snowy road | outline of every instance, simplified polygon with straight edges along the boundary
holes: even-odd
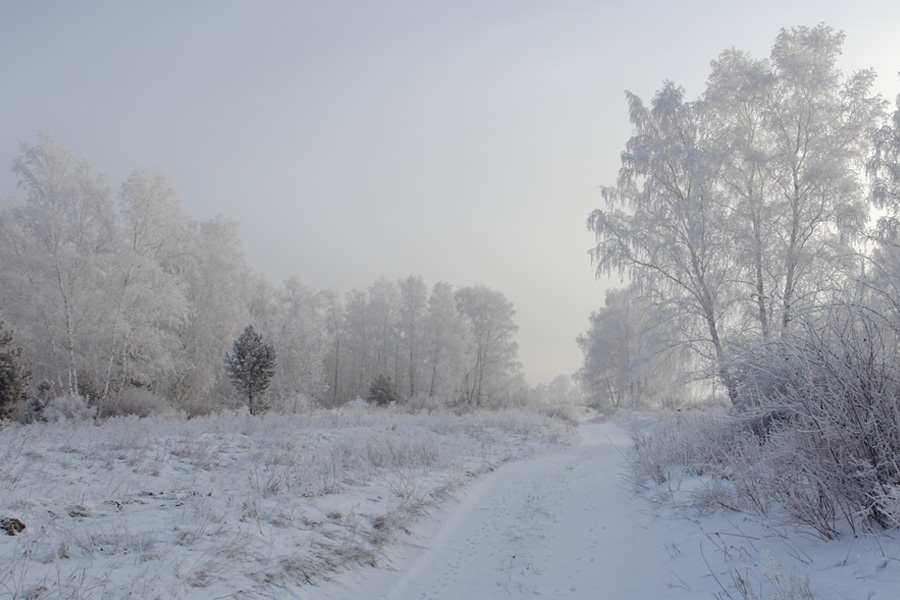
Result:
[[[670,570],[671,557],[656,527],[666,527],[642,511],[645,507],[622,486],[620,449],[630,443],[622,428],[612,423],[592,423],[581,426],[583,442],[537,458],[508,464],[488,475],[466,491],[460,502],[435,517],[431,527],[424,527],[416,551],[394,561],[393,569],[371,570],[340,579],[311,594],[310,599],[319,596],[391,600],[473,600],[505,598],[597,599],[698,597],[678,587],[678,581]]]

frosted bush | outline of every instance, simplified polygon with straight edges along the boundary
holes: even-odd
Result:
[[[876,505],[880,507],[880,510],[891,527],[900,527],[900,485],[885,486],[886,487],[873,495],[873,500]]]
[[[50,422],[54,422],[63,420],[82,421],[94,418],[94,410],[89,407],[82,396],[78,395],[61,396],[49,401],[43,410],[43,415],[46,420]]]
[[[102,403],[99,416],[106,417],[129,415],[134,415],[144,417],[161,413],[169,407],[164,398],[145,388],[129,387],[122,390],[119,395]]]
[[[765,463],[772,471],[771,492],[798,521],[811,526],[824,537],[837,537],[844,522],[853,530],[896,526],[874,497],[885,497],[883,492],[900,483],[900,428],[897,400],[900,395],[900,347],[896,322],[853,304],[836,304],[811,311],[796,322],[794,332],[746,356],[742,365],[748,416],[772,419],[764,432]]]
[[[629,432],[633,445],[626,453],[630,483],[638,492],[656,485],[671,483],[677,484],[685,475],[697,476],[706,474],[723,461],[724,450],[739,432],[735,422],[724,414],[719,412],[692,414],[678,412],[667,418],[651,422],[639,420],[632,421]]]
[[[638,490],[679,480],[686,475],[710,475],[718,479],[696,494],[699,503],[719,503],[730,508],[766,513],[775,505],[799,525],[810,527],[823,538],[837,538],[848,529],[854,534],[899,526],[896,489],[900,484],[900,407],[900,326],[885,317],[857,305],[838,303],[797,314],[791,330],[774,341],[746,353],[734,366],[740,382],[741,403],[727,416],[691,418],[680,416],[651,425],[636,426],[631,433],[635,445],[628,455],[632,483]]]

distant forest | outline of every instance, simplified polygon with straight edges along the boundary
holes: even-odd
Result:
[[[429,289],[421,277],[413,275],[401,280],[378,279],[367,288],[345,293],[313,290],[294,277],[277,286],[245,265],[237,224],[221,217],[197,223],[182,211],[169,178],[164,173],[135,170],[115,194],[104,177],[51,136],[41,135],[35,145],[23,143],[13,168],[24,194],[23,202],[5,206],[0,213],[0,312],[11,351],[18,348],[19,373],[30,375],[28,396],[45,403],[58,396],[79,396],[101,415],[148,414],[170,406],[195,414],[241,403],[223,367],[223,359],[245,327],[251,325],[277,353],[277,367],[263,399],[268,408],[285,411],[336,405],[367,395],[376,378],[389,380],[397,401],[487,408],[523,401],[530,393],[520,373],[514,308],[501,292],[482,286],[458,288],[441,281]]]

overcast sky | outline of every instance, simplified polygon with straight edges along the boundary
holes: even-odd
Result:
[[[876,68],[879,90],[892,101],[898,90],[900,1],[634,1],[425,0],[237,2],[64,2],[6,0],[0,7],[0,196],[21,197],[10,168],[21,142],[36,143],[39,131],[49,132],[104,174],[116,190],[134,167],[169,172],[186,211],[200,221],[220,214],[239,221],[248,264],[277,282],[293,274],[315,289],[365,288],[381,276],[422,275],[429,287],[441,279],[459,287],[481,283],[503,292],[516,307],[521,359],[531,385],[574,372],[582,359],[574,338],[587,328],[590,311],[600,309],[608,282],[595,280],[587,252],[593,241],[584,224],[590,211],[600,206],[599,186],[614,183],[621,151],[630,133],[624,90],[649,99],[667,78],[685,87],[690,100],[700,94],[713,58],[730,46],[766,57],[780,28],[824,22],[846,33],[843,69]]]

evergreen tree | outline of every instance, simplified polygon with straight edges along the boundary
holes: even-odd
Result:
[[[0,320],[0,419],[10,418],[17,403],[24,400],[26,396],[26,389],[29,373],[22,370],[20,363],[22,349],[12,347],[13,332],[4,330],[4,323]]]
[[[240,392],[247,395],[250,414],[256,414],[260,410],[259,402],[254,403],[254,398],[267,389],[275,372],[276,364],[276,354],[273,346],[264,343],[261,335],[254,330],[252,325],[248,325],[240,336],[235,340],[231,354],[225,354],[225,368],[235,388]]]
[[[389,376],[383,375],[378,375],[371,384],[367,398],[368,402],[382,407],[388,405],[396,400],[396,394],[393,382]]]

